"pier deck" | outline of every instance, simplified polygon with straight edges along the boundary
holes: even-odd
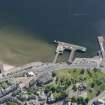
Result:
[[[53,41],[59,45],[57,46],[63,46],[64,49],[71,49],[69,50],[75,49],[75,51],[78,50],[85,52],[86,51],[86,47],[81,46],[77,45],[64,42],[54,40],[56,41]]]
[[[101,53],[102,60],[101,65],[104,66],[105,66],[105,47],[104,49],[105,40],[103,36],[99,36],[97,37],[100,49]]]
[[[53,63],[56,63],[57,58],[59,54],[63,54],[63,51],[66,50],[71,50],[71,51],[68,61],[70,63],[72,63],[75,53],[76,50],[77,52],[77,50],[85,52],[86,50],[86,48],[84,47],[73,44],[71,44],[63,42],[57,41],[55,40],[54,42],[58,44],[56,51],[56,55],[54,59]]]
[[[101,52],[102,56],[103,59],[105,56],[104,43],[105,40],[103,36],[98,36],[98,41]]]

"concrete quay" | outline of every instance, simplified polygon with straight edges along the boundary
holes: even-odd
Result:
[[[97,68],[99,65],[99,63],[98,63],[96,58],[96,62],[94,58],[92,59],[94,60],[85,58],[81,59],[83,58],[78,59],[80,58],[76,59],[78,60],[74,60],[74,62],[70,65],[66,63],[55,63],[57,64],[53,63],[45,63],[39,62],[41,63],[35,62],[22,66],[22,67],[13,68],[15,69],[11,71],[13,72],[9,71],[11,72],[7,74],[7,76],[12,77],[17,77],[21,76],[20,77],[24,76],[24,74],[28,73],[26,72],[31,72],[31,71],[35,74],[35,78],[37,78],[41,76],[42,75],[47,72],[51,73],[56,70],[65,69],[79,69],[77,68],[82,69],[90,69]]]

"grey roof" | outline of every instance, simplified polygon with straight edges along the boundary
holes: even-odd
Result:
[[[64,105],[64,102],[62,101],[58,101],[60,102],[56,102],[50,105]]]
[[[52,74],[48,72],[44,72],[46,73],[42,73],[44,74],[40,76],[37,80],[37,82],[41,82],[43,84],[47,82],[52,80]]]

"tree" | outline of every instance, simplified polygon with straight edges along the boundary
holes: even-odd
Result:
[[[95,85],[92,81],[91,86],[91,88],[94,88]]]
[[[85,99],[86,105],[89,101],[89,98],[88,97]]]
[[[73,69],[73,72],[76,72],[76,69]]]
[[[76,98],[74,97],[72,97],[71,100],[72,103],[76,102]]]
[[[98,78],[99,79],[95,79],[97,80],[95,81],[97,85],[98,86],[102,84],[101,80]]]
[[[83,97],[78,97],[77,99],[77,103],[80,104],[84,103],[83,102]]]
[[[92,77],[92,72],[91,74],[90,70],[87,70],[88,75],[91,77]]]
[[[83,68],[80,72],[80,74],[84,74],[85,72],[85,70]]]
[[[66,82],[68,86],[71,85],[71,81],[69,80],[66,81]]]
[[[52,72],[52,77],[55,77],[56,75],[56,73],[54,72]]]
[[[87,90],[90,92],[88,93],[92,93],[92,89]]]
[[[77,89],[76,85],[73,85],[72,89],[73,91],[77,91]]]
[[[96,68],[94,68],[93,71],[96,72],[99,70]]]
[[[101,93],[99,89],[96,94],[97,97],[100,93]]]

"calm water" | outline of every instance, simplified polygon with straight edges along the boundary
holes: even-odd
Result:
[[[40,52],[39,48],[38,47],[34,48],[41,53],[38,55],[32,55],[36,60],[36,56],[41,56],[42,54],[44,58],[49,52],[50,51],[54,51],[54,48],[50,45],[53,40],[58,40],[75,43],[86,46],[88,48],[87,55],[90,56],[96,54],[97,48],[97,43],[96,38],[97,36],[105,33],[105,0],[1,0],[0,3],[0,24],[1,31],[3,27],[10,26],[14,27],[14,25],[23,31],[23,29],[26,33],[28,32],[33,34],[27,34],[23,39],[27,37],[28,38],[29,36],[36,40],[36,37],[40,40],[40,39],[45,41],[43,42],[44,41],[39,41],[38,44],[40,48],[42,48],[39,42],[43,43],[47,43],[46,44],[45,50],[46,48],[47,50],[49,45],[52,49],[44,52]],[[26,43],[23,43],[28,45],[32,41],[28,42],[22,41]],[[20,40],[15,39],[14,39],[17,44]],[[4,36],[8,35],[8,31],[6,34],[0,36]],[[18,44],[14,48],[18,48]],[[10,38],[9,42],[10,44],[11,40]],[[16,34],[18,30],[17,28],[16,32]],[[22,38],[19,35],[20,39]],[[36,43],[36,41],[35,40],[35,45]],[[23,53],[25,53],[24,50]],[[21,36],[23,35],[22,33]]]

